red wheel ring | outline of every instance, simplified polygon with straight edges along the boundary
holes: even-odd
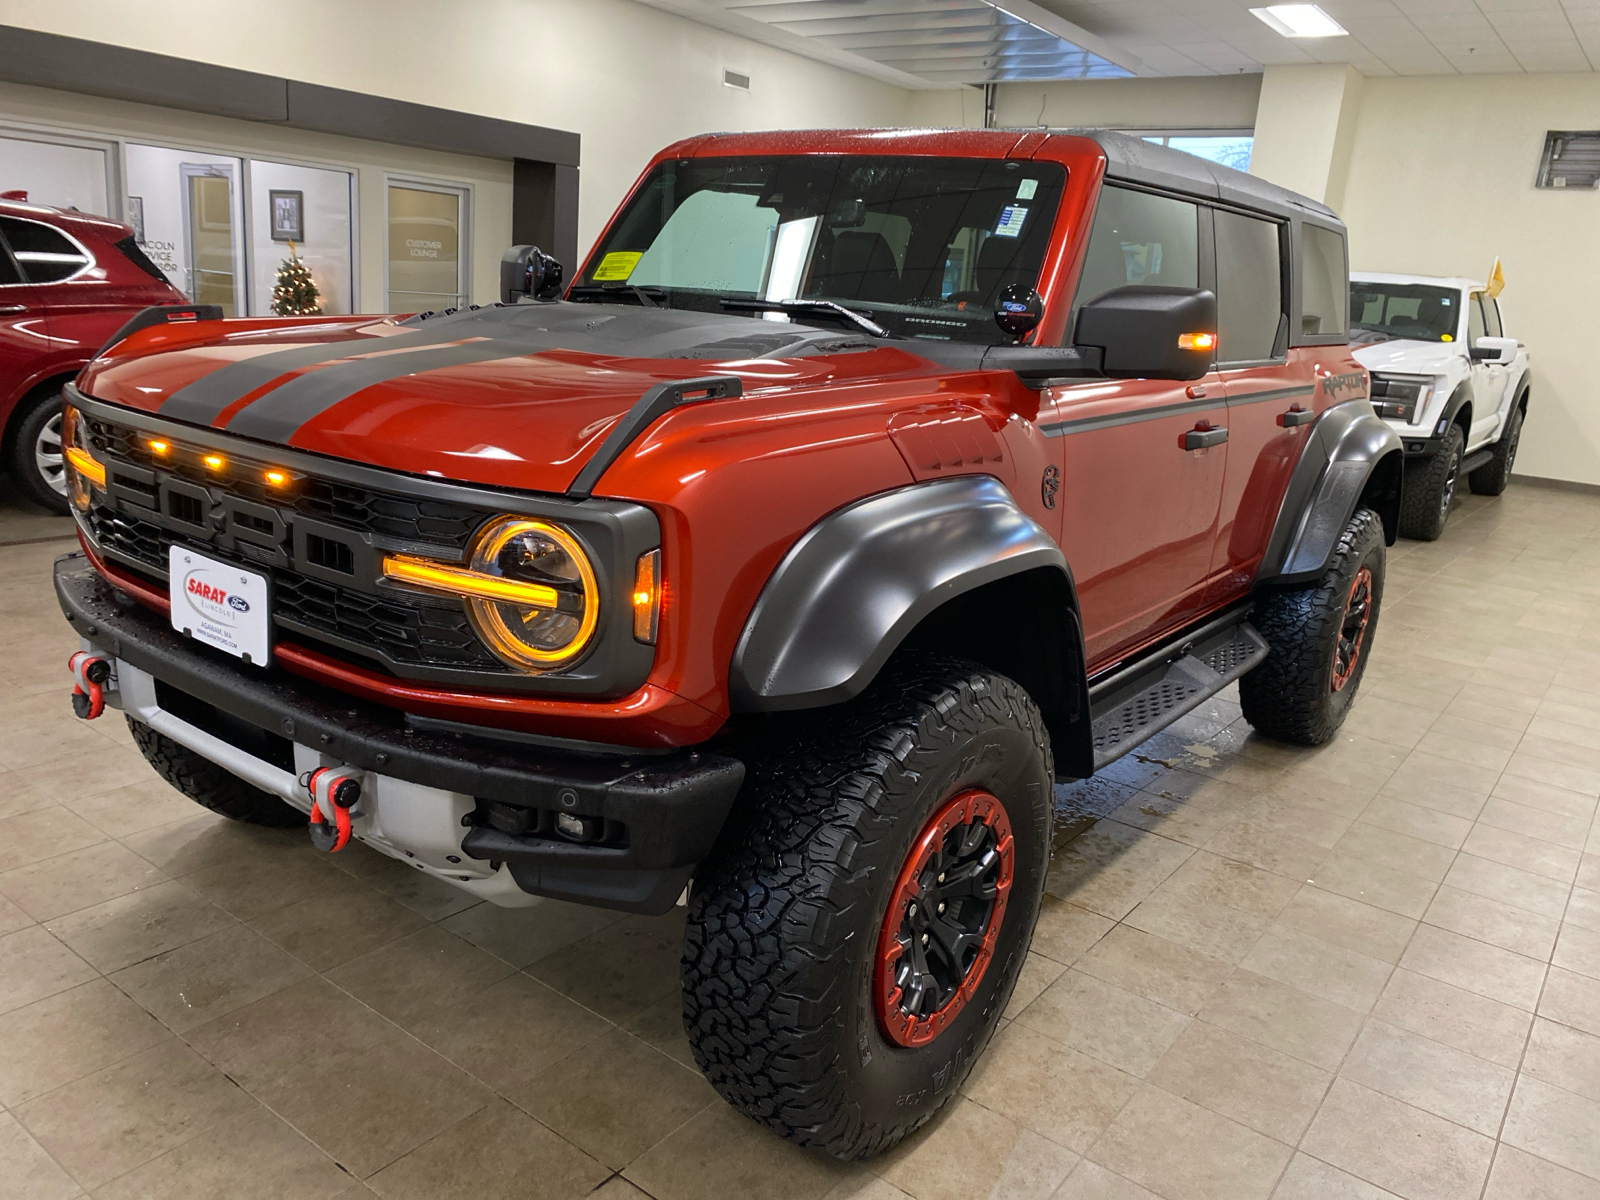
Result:
[[[1358,571],[1347,596],[1336,643],[1331,675],[1331,691],[1338,692],[1348,683],[1354,673],[1363,648],[1364,636],[1370,620],[1372,596],[1372,572],[1364,566]]]
[[[1014,876],[1014,841],[1006,809],[992,793],[977,788],[960,793],[939,808],[913,841],[891,895],[878,940],[873,985],[876,1014],[884,1035],[897,1046],[925,1046],[947,1028],[974,995],[993,956]]]

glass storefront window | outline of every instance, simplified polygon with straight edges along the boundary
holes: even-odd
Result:
[[[176,287],[198,303],[218,303],[228,317],[247,313],[246,256],[241,188],[243,161],[236,157],[150,145],[128,144],[125,148],[126,178],[126,212],[141,248]]]
[[[415,312],[455,307],[465,303],[461,240],[466,196],[463,190],[431,185],[391,183],[388,188],[388,310],[392,312]]]
[[[322,314],[346,314],[354,311],[353,248],[354,234],[352,173],[343,170],[288,164],[252,159],[249,164],[251,267],[251,310],[254,315],[270,315],[272,293],[280,267],[294,254],[306,265],[318,290]]]
[[[0,190],[26,190],[31,202],[105,216],[110,214],[108,186],[107,153],[104,148],[55,142],[32,138],[0,136]]]

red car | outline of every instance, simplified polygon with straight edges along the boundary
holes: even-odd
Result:
[[[1370,656],[1399,505],[1402,445],[1368,402],[1368,377],[1350,355],[1344,227],[1324,206],[1200,159],[1113,133],[863,131],[703,136],[670,147],[651,163],[564,294],[559,265],[528,246],[506,256],[501,304],[406,317],[152,324],[111,348],[69,390],[69,479],[84,552],[57,563],[56,591],[84,646],[73,662],[76,710],[119,706],[156,771],[200,803],[235,819],[308,827],[314,845],[337,853],[352,837],[488,901],[511,906],[541,895],[654,915],[687,904],[682,1013],[699,1065],[725,1098],[778,1133],[844,1158],[876,1154],[928,1119],[960,1084],[996,1026],[1024,961],[1046,882],[1055,783],[1088,776],[1236,680],[1244,715],[1267,737],[1316,745],[1340,727]]]
[[[67,512],[66,484],[61,449],[61,389],[132,316],[149,306],[188,303],[138,246],[129,227],[96,216],[27,203],[26,192],[0,193],[0,465],[31,500]]]

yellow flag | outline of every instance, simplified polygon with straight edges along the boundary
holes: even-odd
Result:
[[[1497,255],[1489,275],[1485,291],[1487,296],[1491,298],[1497,297],[1502,290],[1505,283],[1500,260]]]

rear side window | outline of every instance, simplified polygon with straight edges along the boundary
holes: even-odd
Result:
[[[1219,210],[1214,213],[1218,307],[1218,359],[1222,362],[1245,362],[1272,359],[1284,315],[1279,223]]]
[[[138,244],[134,237],[130,235],[114,243],[114,248],[140,270],[158,280],[166,283],[166,276],[148,257]]]
[[[1198,285],[1198,206],[1191,202],[1110,186],[1102,189],[1076,293],[1074,308],[1113,288],[1136,284],[1145,284],[1193,288]]]
[[[1344,237],[1340,232],[1308,224],[1302,226],[1300,271],[1301,291],[1301,335],[1320,337],[1345,334],[1348,309],[1348,280]]]
[[[23,282],[13,260],[3,244],[0,244],[0,285],[17,284]]]
[[[28,283],[47,283],[69,278],[89,264],[90,259],[82,250],[57,230],[39,222],[14,218],[0,218],[0,233],[5,237]]]

